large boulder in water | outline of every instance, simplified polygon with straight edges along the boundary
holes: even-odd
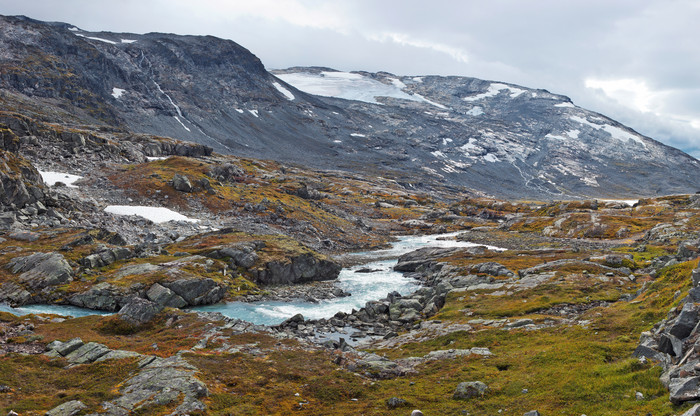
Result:
[[[337,278],[342,268],[339,264],[321,257],[307,253],[282,260],[270,261],[266,263],[264,268],[259,268],[254,271],[256,278],[256,282],[267,285],[274,284],[291,284],[327,280],[332,280]]]

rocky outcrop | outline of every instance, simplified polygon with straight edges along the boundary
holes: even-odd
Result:
[[[172,187],[179,192],[183,192],[188,193],[193,191],[193,187],[188,177],[184,175],[179,174],[175,174],[172,180]]]
[[[139,359],[137,374],[121,383],[118,398],[102,404],[104,411],[97,413],[107,415],[126,415],[154,405],[178,405],[173,414],[186,414],[193,412],[206,410],[206,406],[199,400],[209,394],[205,384],[196,378],[197,368],[178,355],[168,358],[143,355],[135,352],[122,350],[113,350],[102,344],[92,342],[84,343],[79,337],[65,342],[55,341],[48,344],[46,355],[50,357],[63,357],[72,365],[87,365],[95,362],[133,358]],[[54,413],[59,416],[67,413]],[[64,403],[65,409],[70,408]]]
[[[33,290],[38,291],[51,286],[61,285],[67,283],[72,280],[73,271],[69,264],[61,254],[53,252],[47,253],[37,253],[27,256],[15,258],[9,262],[7,267],[13,273],[21,273],[18,280],[22,283],[25,284]]]
[[[165,307],[181,308],[187,306],[188,302],[183,298],[171,290],[155,282],[146,293],[147,298],[152,301]]]
[[[37,170],[26,160],[20,156],[0,149],[0,206],[10,207],[20,209],[36,204],[45,202],[45,198],[43,181]]]
[[[665,370],[661,378],[662,383],[669,388],[671,403],[680,404],[684,402],[700,400],[700,268],[696,268],[692,273],[693,286],[679,308],[671,310],[667,319],[656,325],[653,331],[641,333],[640,342],[633,355],[643,360],[650,359],[662,365]]]
[[[180,279],[173,281],[160,282],[160,284],[185,301],[191,306],[210,304],[220,301],[224,296],[226,292],[225,288],[221,286],[211,278],[197,279]],[[171,302],[179,302],[178,298],[169,298]],[[161,301],[165,298],[161,297]]]
[[[210,167],[208,173],[209,176],[219,181],[224,182],[234,182],[246,175],[245,174],[245,171],[241,168],[230,163],[224,163],[222,164],[217,164]]]
[[[256,283],[267,285],[284,284],[291,284],[315,281],[328,280],[332,280],[337,278],[342,268],[339,264],[330,260],[311,254],[302,254],[282,260],[269,261],[264,266],[252,270]]]
[[[83,410],[87,408],[85,404],[78,400],[71,400],[60,405],[48,411],[45,415],[48,416],[73,416],[79,414]]]
[[[86,268],[94,268],[107,266],[117,261],[134,257],[135,253],[130,249],[126,247],[118,247],[112,248],[103,246],[98,249],[96,253],[87,256],[80,260],[79,263]]]
[[[75,306],[98,310],[111,311],[116,311],[123,307],[128,301],[131,295],[126,288],[116,286],[107,282],[101,282],[84,292],[71,295],[67,300],[71,304]]]
[[[163,308],[163,306],[159,304],[143,298],[135,297],[127,302],[125,306],[120,309],[117,315],[123,320],[133,325],[139,325],[144,324],[152,320]]]

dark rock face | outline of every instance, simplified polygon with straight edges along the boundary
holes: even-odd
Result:
[[[206,279],[182,279],[171,282],[162,282],[162,285],[171,291],[192,306],[210,304],[215,303],[221,300],[225,294],[225,289],[217,284],[213,279],[208,278]],[[177,302],[176,298],[170,302]]]
[[[47,108],[45,117],[60,120],[67,117],[61,108],[71,108],[70,121],[108,125],[200,143],[196,145],[150,144],[150,155],[205,155],[213,151],[300,163],[320,168],[353,170],[391,166],[398,180],[424,186],[437,183],[471,188],[502,197],[552,199],[570,196],[636,196],[696,192],[700,163],[686,154],[649,139],[608,118],[573,105],[568,98],[547,91],[465,77],[400,77],[385,73],[361,73],[363,82],[391,89],[403,98],[381,96],[393,94],[377,92],[373,103],[309,95],[267,72],[259,59],[235,42],[209,37],[157,34],[95,33],[69,29],[71,25],[45,23],[19,17],[0,17],[0,47],[5,53],[0,61],[0,86],[10,94],[20,94]],[[288,74],[322,77],[333,70],[314,68],[295,68],[275,73],[293,83]],[[92,139],[78,136],[65,138],[67,147],[79,147]],[[18,146],[16,137],[4,133],[0,141],[7,150]],[[220,173],[223,180],[239,177],[242,172],[226,167]]]
[[[310,254],[303,254],[284,261],[272,261],[267,263],[264,268],[253,270],[256,275],[256,282],[267,285],[274,284],[290,284],[326,280],[332,280],[337,278],[342,268],[339,264],[329,260],[319,258]]]

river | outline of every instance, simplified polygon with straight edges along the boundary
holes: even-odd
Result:
[[[305,318],[319,319],[332,317],[338,311],[347,312],[363,307],[367,301],[380,299],[386,297],[388,293],[395,291],[403,295],[410,294],[419,288],[417,281],[404,277],[402,273],[392,270],[399,256],[423,247],[469,247],[477,244],[455,240],[456,233],[433,235],[409,236],[400,237],[392,244],[391,248],[369,252],[355,253],[347,256],[374,260],[342,269],[336,285],[352,296],[312,302],[304,301],[289,301],[231,302],[188,308],[193,311],[219,312],[228,317],[244,320],[256,324],[275,325],[300,312]],[[57,305],[31,305],[15,308],[0,304],[0,311],[21,315],[32,313],[51,313],[60,315],[77,317],[97,314],[104,315],[110,313],[71,306]],[[356,273],[360,269],[370,269],[370,273]]]

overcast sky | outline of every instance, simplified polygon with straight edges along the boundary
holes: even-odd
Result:
[[[700,0],[491,0],[207,0],[20,0],[0,0],[0,14],[10,15],[23,14],[36,19],[71,23],[83,29],[142,33],[156,31],[183,34],[208,34],[233,40],[247,48],[260,58],[268,69],[316,65],[345,70],[387,71],[399,75],[461,75],[514,83],[533,88],[542,88],[571,97],[576,104],[605,114],[653,138],[681,149],[700,159]]]

